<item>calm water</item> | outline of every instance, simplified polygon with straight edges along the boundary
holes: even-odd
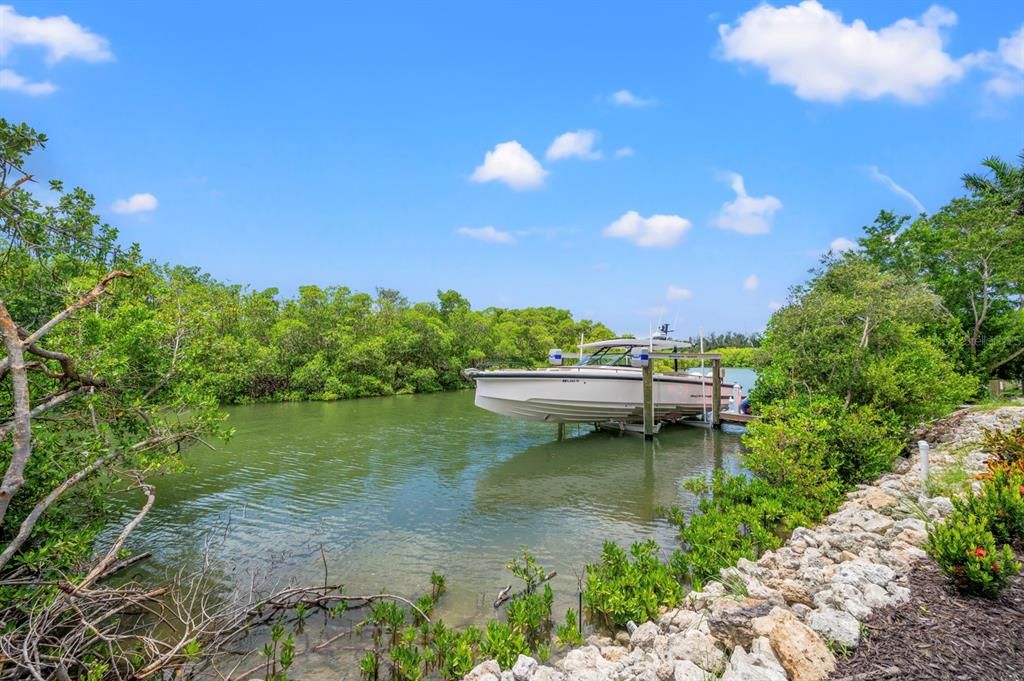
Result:
[[[387,590],[413,596],[426,590],[432,569],[447,575],[449,588],[439,611],[449,623],[483,622],[493,615],[491,604],[498,590],[513,580],[503,565],[526,545],[545,568],[560,573],[553,583],[559,613],[576,602],[577,578],[586,563],[596,560],[605,539],[625,543],[653,537],[669,550],[675,546],[673,531],[658,514],[659,507],[694,503],[680,483],[693,476],[708,476],[715,468],[738,469],[739,435],[687,427],[666,428],[652,444],[639,437],[568,428],[572,437],[556,442],[556,426],[500,417],[474,407],[472,390],[463,392],[318,403],[272,404],[230,408],[230,423],[237,429],[234,439],[214,452],[197,448],[188,454],[189,471],[157,477],[157,504],[131,539],[134,549],[154,552],[135,572],[159,579],[181,567],[209,562],[221,585],[248,584],[254,571],[270,581],[323,582],[320,546],[326,551],[331,581],[345,583],[349,594]],[[734,370],[729,375],[748,386],[754,377],[750,371]]]

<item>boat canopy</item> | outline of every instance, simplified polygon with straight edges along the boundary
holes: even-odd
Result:
[[[598,341],[584,344],[580,347],[584,350],[593,350],[605,348],[628,348],[639,347],[652,348],[655,350],[671,350],[675,348],[690,348],[692,344],[688,341],[659,338],[649,339],[625,338],[617,338],[602,341]]]

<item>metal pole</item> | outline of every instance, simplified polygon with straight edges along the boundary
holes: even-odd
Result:
[[[712,424],[713,428],[720,428],[721,422],[721,360],[717,358],[712,360],[713,375],[712,384]]]
[[[654,434],[654,417],[653,394],[653,357],[642,367],[643,385],[643,405],[644,427],[644,436],[645,440],[653,440]]]

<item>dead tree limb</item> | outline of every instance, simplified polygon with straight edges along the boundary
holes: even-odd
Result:
[[[139,480],[140,487],[146,495],[147,499],[143,507],[139,512],[122,530],[105,555],[76,587],[72,593],[75,594],[84,589],[106,571],[116,559],[123,545],[127,538],[143,519],[152,507],[155,501],[155,494],[152,486]]]
[[[7,361],[11,372],[14,409],[13,425],[14,443],[11,460],[0,484],[0,522],[1,524],[13,497],[24,484],[24,470],[31,453],[30,400],[27,372],[24,361],[23,346],[18,336],[17,328],[13,321],[5,304],[0,301],[0,330],[7,353]]]

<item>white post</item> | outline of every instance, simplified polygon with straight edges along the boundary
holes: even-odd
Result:
[[[928,498],[929,459],[930,447],[927,441],[921,439],[918,443],[920,456],[921,478],[921,499]]]

